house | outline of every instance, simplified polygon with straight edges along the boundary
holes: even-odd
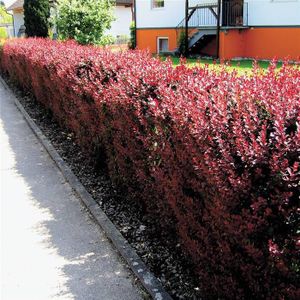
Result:
[[[14,35],[16,38],[18,35],[20,30],[24,24],[24,19],[23,8],[24,0],[18,0],[15,2],[7,8],[7,11],[12,11],[13,15],[13,19]]]
[[[107,34],[110,34],[116,38],[120,41],[124,40],[125,37],[129,38],[130,34],[130,26],[133,20],[133,0],[116,0],[116,5],[114,13],[116,19],[113,23],[112,21],[111,27]]]
[[[136,40],[138,49],[149,49],[153,53],[175,51],[178,47],[180,38],[184,40],[184,33],[187,32],[187,41],[189,52],[204,55],[218,56],[222,59],[231,59],[237,57],[245,57],[261,59],[283,58],[298,59],[300,55],[300,0],[211,0],[135,0],[136,16]]]
[[[107,31],[107,34],[110,34],[116,38],[122,38],[125,36],[129,37],[130,33],[130,25],[133,19],[133,0],[116,0],[115,15],[116,19],[111,25],[111,29]],[[14,22],[14,34],[17,38],[24,29],[24,10],[23,8],[24,0],[18,0],[6,9],[13,12]],[[50,3],[56,1],[50,0]]]
[[[25,36],[24,16],[24,11],[23,7],[24,3],[24,0],[18,0],[14,2],[13,3],[13,4],[8,7],[7,10],[12,12],[13,18],[14,36],[16,37],[20,37]],[[49,0],[50,6],[52,3],[52,8],[56,0]]]

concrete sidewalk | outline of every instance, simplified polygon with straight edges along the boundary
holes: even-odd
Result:
[[[14,104],[14,96],[0,83],[0,138],[1,162],[0,166],[1,210],[1,300],[8,300],[87,299],[119,300],[129,300],[142,299],[139,287],[135,285],[133,276],[114,249],[101,230],[91,219],[72,190],[33,133]]]

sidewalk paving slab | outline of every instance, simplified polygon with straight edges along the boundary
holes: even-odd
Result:
[[[141,289],[135,282],[135,278],[98,225],[92,220],[84,207],[32,131],[14,104],[14,95],[10,92],[0,82],[0,160],[1,238],[1,300],[8,300],[88,299],[121,300],[129,300],[142,299]]]

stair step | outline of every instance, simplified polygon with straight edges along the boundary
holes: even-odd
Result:
[[[215,35],[217,34],[217,30],[215,29],[200,29],[199,31],[192,36],[189,40],[189,45],[188,43],[189,49],[195,45],[199,40],[205,36],[210,35]]]

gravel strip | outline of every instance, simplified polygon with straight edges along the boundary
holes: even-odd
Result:
[[[51,142],[59,154],[69,165],[72,170],[93,197],[118,229],[136,251],[156,277],[160,279],[164,287],[174,299],[201,299],[200,291],[197,285],[197,276],[193,273],[191,264],[183,255],[180,244],[176,239],[175,235],[161,230],[156,221],[144,212],[143,208],[138,205],[138,201],[136,201],[115,188],[108,177],[105,169],[96,169],[93,160],[83,154],[77,144],[73,133],[64,128],[60,127],[49,111],[48,111],[29,94],[24,93],[18,89],[10,82],[6,80],[10,87],[15,93],[18,99],[31,117]]]

